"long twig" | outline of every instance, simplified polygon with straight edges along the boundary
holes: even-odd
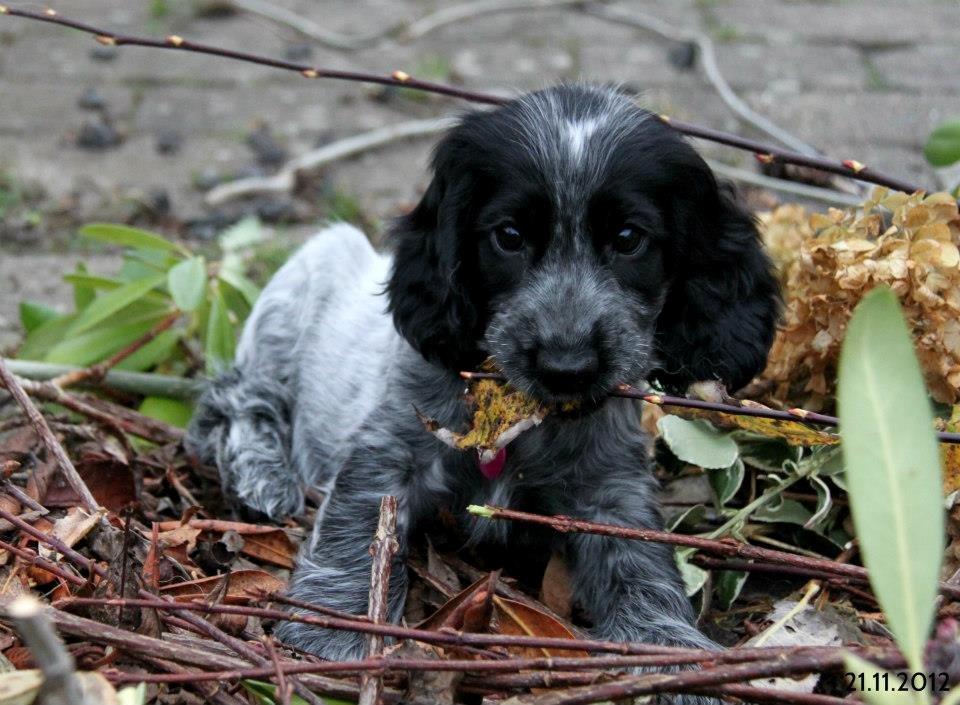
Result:
[[[119,391],[147,396],[158,395],[181,399],[190,399],[200,394],[203,389],[203,381],[159,374],[130,372],[118,370],[111,370],[97,384],[101,386]],[[78,367],[30,360],[8,359],[7,364],[10,371],[19,377],[38,381],[47,381],[68,373],[85,369]]]
[[[481,104],[500,105],[507,101],[506,97],[489,93],[464,89],[445,84],[417,79],[400,70],[385,75],[366,72],[329,69],[191,41],[177,35],[170,35],[162,39],[120,34],[83,22],[64,17],[52,8],[38,12],[0,5],[0,14],[60,25],[88,33],[102,44],[113,46],[129,45],[206,54],[296,72],[310,79],[331,79],[410,88],[458,98]],[[836,160],[803,154],[769,146],[754,140],[662,116],[666,123],[685,134],[753,152],[764,163],[780,162],[804,166],[862,181],[873,183],[909,193],[928,190],[871,169],[855,160]]]
[[[392,496],[384,496],[381,501],[378,526],[370,550],[373,557],[368,604],[368,618],[372,624],[384,624],[388,617],[390,578],[393,559],[399,547],[396,536],[397,506],[397,498]],[[383,681],[380,673],[366,672],[361,676],[359,705],[377,705],[383,689]],[[371,633],[367,637],[366,659],[374,659],[380,656],[384,643],[383,635]]]
[[[839,426],[838,417],[798,408],[792,408],[788,410],[777,410],[749,401],[741,401],[739,405],[648,392],[626,384],[620,384],[610,391],[611,396],[636,399],[659,406],[671,406],[696,409],[738,416],[747,416],[814,425]],[[461,371],[460,375],[465,379],[490,379],[500,381],[507,381],[503,373]],[[941,443],[960,444],[960,433],[937,431],[936,436]]]
[[[0,382],[6,388],[33,426],[48,452],[56,461],[65,480],[78,495],[84,507],[90,512],[96,512],[100,505],[96,500],[72,463],[60,443],[53,434],[47,422],[34,405],[15,376],[9,372],[3,358],[0,358]]]
[[[860,581],[868,580],[868,573],[865,568],[835,561],[794,554],[755,546],[730,539],[714,539],[651,529],[619,526],[580,520],[565,516],[547,516],[499,507],[473,505],[467,508],[470,513],[486,519],[508,520],[542,525],[562,533],[573,532],[586,533],[667,544],[692,548],[719,556],[759,560],[764,562],[798,567],[817,573],[819,577],[837,576],[856,579]],[[960,599],[960,588],[946,583],[940,583],[940,592]]]

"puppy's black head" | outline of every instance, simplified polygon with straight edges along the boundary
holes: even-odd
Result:
[[[467,369],[491,354],[514,385],[546,400],[599,398],[618,382],[634,383],[653,373],[671,385],[716,378],[735,390],[761,369],[774,332],[778,305],[777,286],[751,218],[720,188],[708,166],[678,133],[619,93],[605,89],[566,85],[526,96],[496,110],[468,115],[437,147],[433,160],[435,176],[420,204],[395,227],[396,255],[388,290],[396,327],[425,358],[452,369]]]

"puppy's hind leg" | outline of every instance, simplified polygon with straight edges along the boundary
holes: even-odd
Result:
[[[223,490],[248,507],[278,519],[299,513],[303,507],[303,493],[289,459],[290,411],[283,387],[276,382],[246,373],[238,367],[213,381],[200,398],[185,441],[188,450],[196,454],[201,461],[218,466]]]
[[[339,473],[332,492],[321,511],[309,545],[303,549],[288,590],[292,598],[358,615],[367,614],[372,564],[369,548],[377,527],[381,496],[398,493],[383,481],[383,469],[350,463]],[[273,632],[282,642],[331,660],[362,658],[366,637],[364,633],[324,629],[303,623],[281,622]],[[398,496],[399,503],[396,534],[400,549],[392,561],[388,598],[388,621],[395,623],[401,618],[407,586],[405,555],[409,525],[403,498]],[[303,610],[292,610],[296,613],[311,614]]]

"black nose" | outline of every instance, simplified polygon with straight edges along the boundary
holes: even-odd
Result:
[[[591,347],[572,348],[544,347],[537,352],[536,361],[538,376],[542,383],[550,390],[557,393],[574,393],[586,390],[597,381],[600,369],[600,361],[597,351]]]

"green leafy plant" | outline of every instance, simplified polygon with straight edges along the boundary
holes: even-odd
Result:
[[[942,506],[940,456],[934,432],[932,409],[908,331],[895,294],[884,286],[868,294],[853,313],[843,345],[839,366],[838,399],[843,453],[851,508],[864,562],[869,569],[871,585],[884,612],[889,627],[911,670],[923,672],[923,650],[933,622],[939,570],[944,548],[945,520]]]
[[[960,119],[946,122],[937,127],[930,135],[924,149],[924,156],[930,164],[936,167],[945,167],[960,161]]]
[[[248,254],[264,239],[259,221],[249,217],[226,230],[218,239],[220,259],[210,261],[202,254],[150,232],[121,225],[92,223],[79,231],[84,238],[124,248],[121,270],[113,276],[93,275],[82,265],[63,278],[73,286],[74,311],[62,314],[38,303],[24,302],[20,305],[21,322],[27,334],[19,351],[18,358],[81,366],[97,364],[152,333],[173,315],[177,323],[161,331],[145,345],[115,366],[119,369],[133,371],[161,370],[178,375],[191,372],[201,351],[207,373],[213,374],[232,363],[237,333],[260,292],[246,274]],[[158,397],[144,400],[141,410],[173,423],[184,423],[190,412],[182,403]]]

